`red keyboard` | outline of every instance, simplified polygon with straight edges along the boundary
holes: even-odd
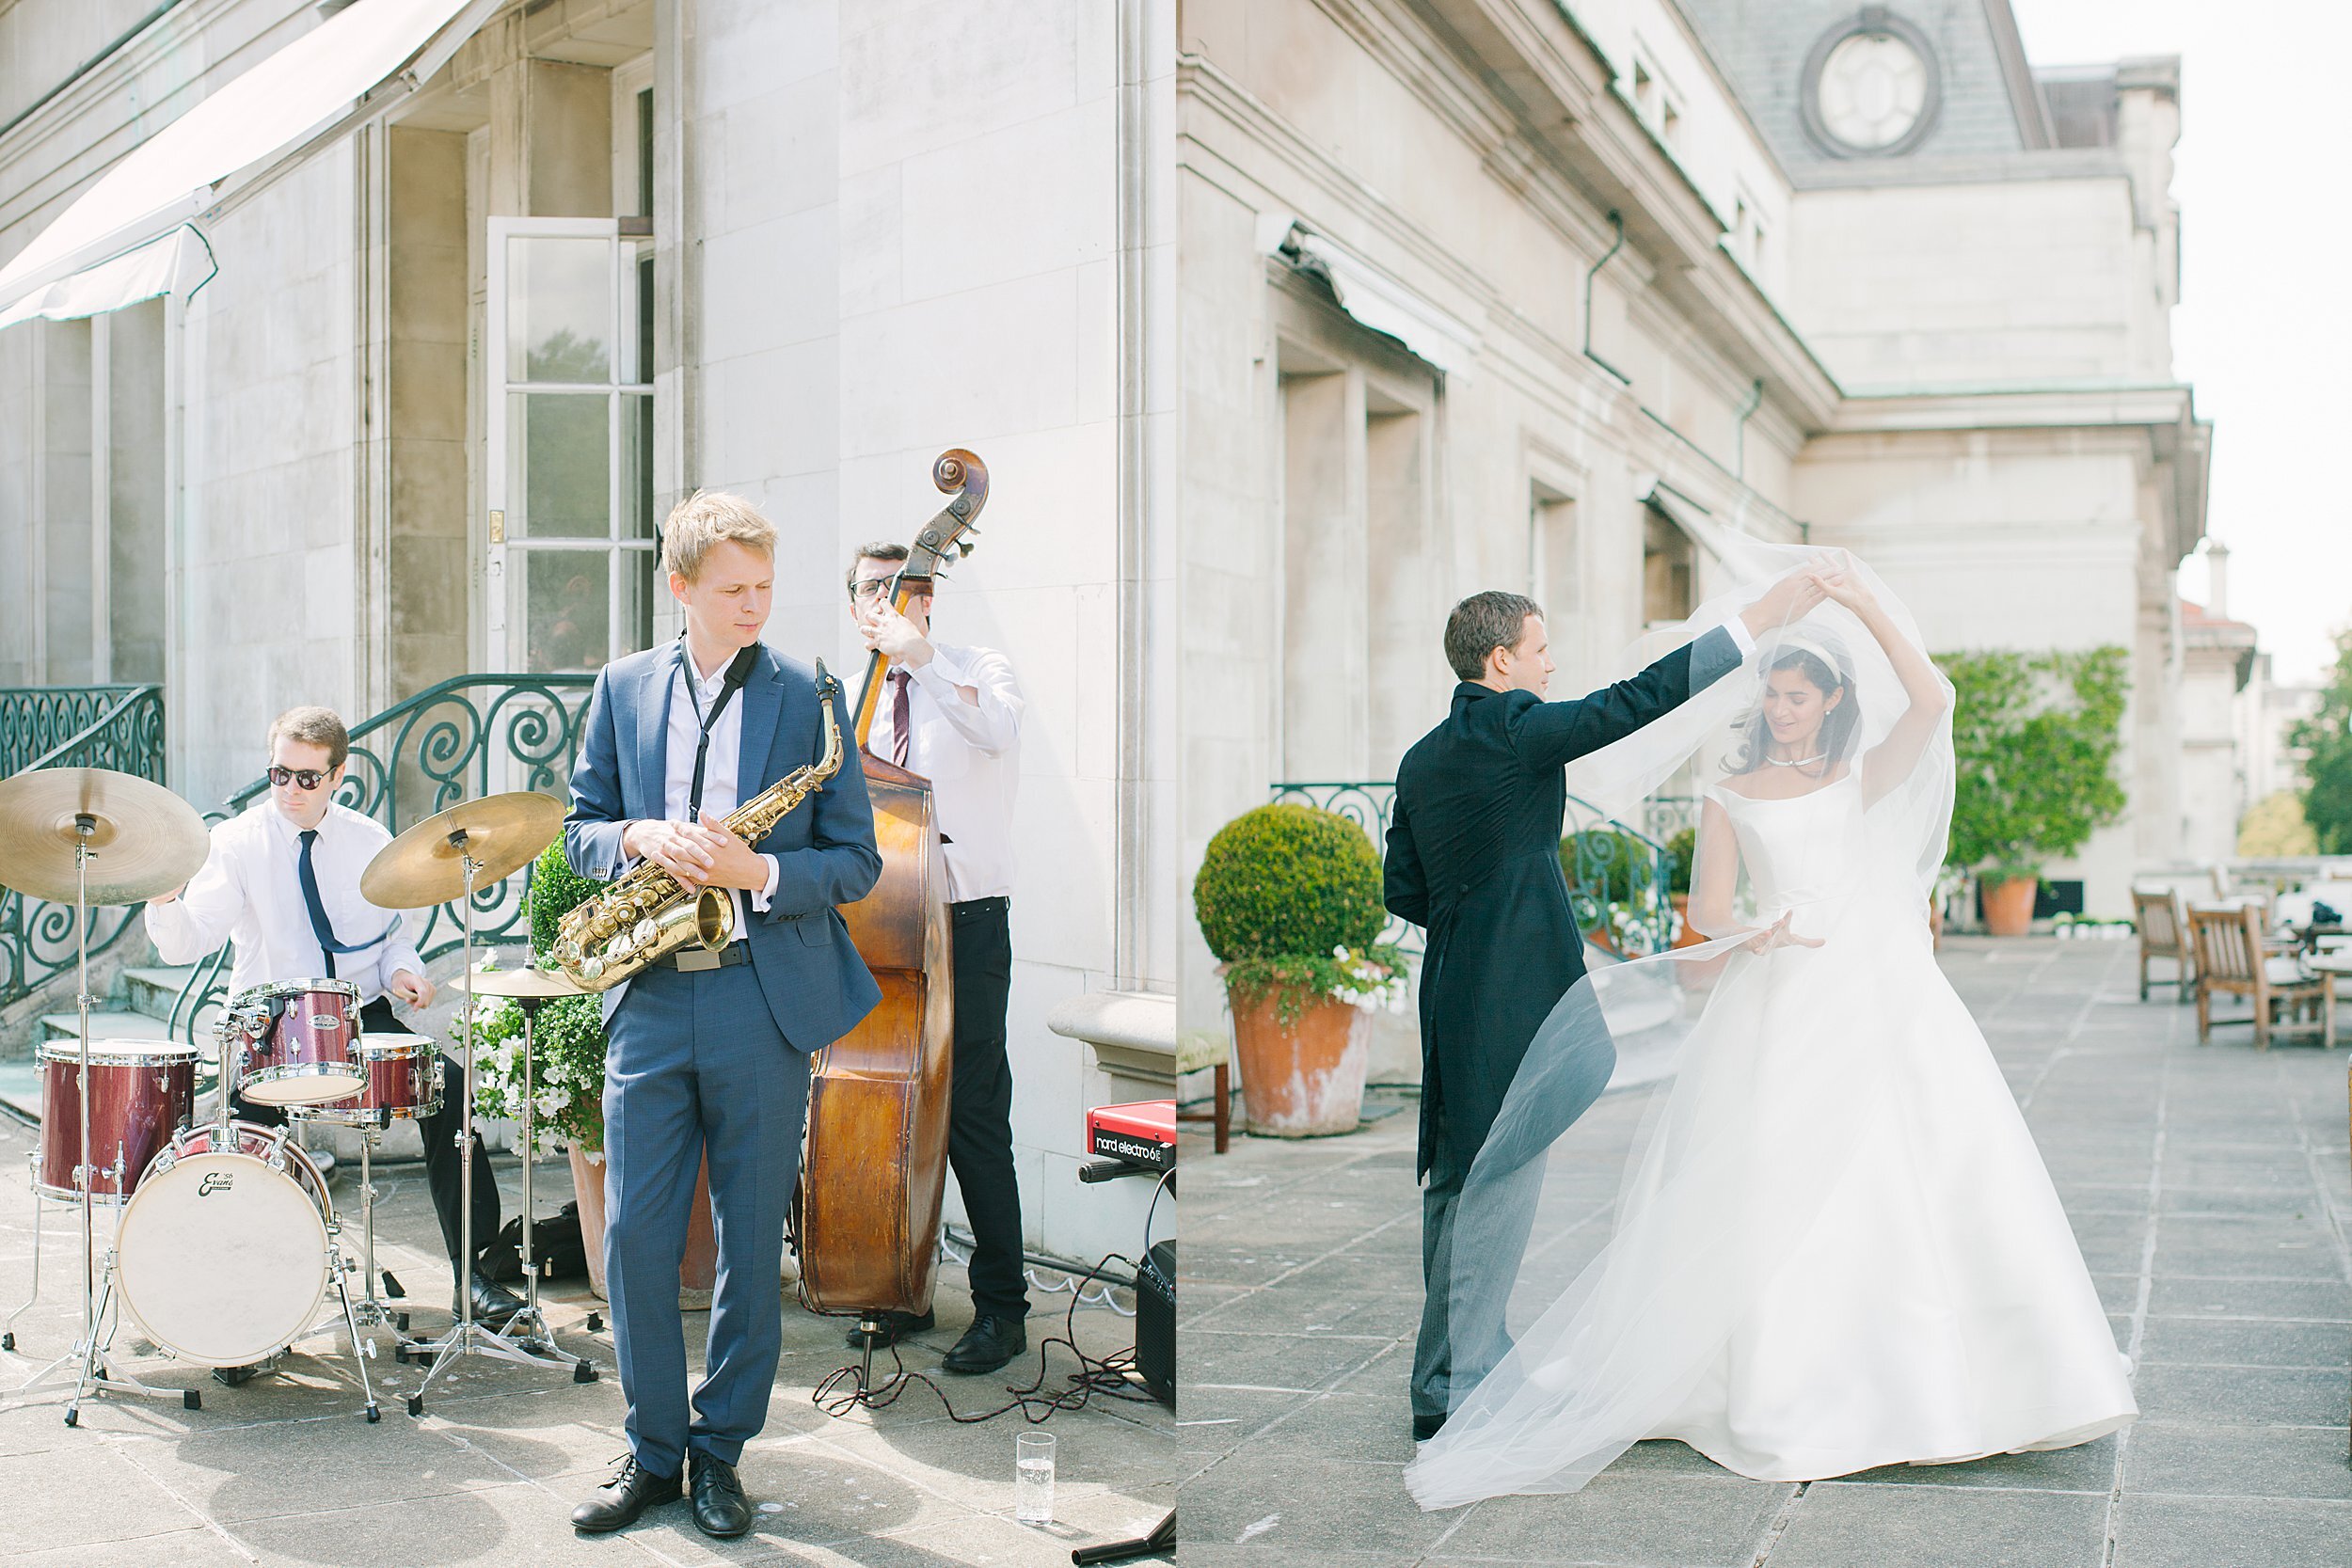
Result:
[[[1102,1106],[1088,1111],[1089,1149],[1097,1157],[1118,1161],[1148,1171],[1164,1172],[1173,1167],[1176,1156],[1175,1101],[1171,1099]]]

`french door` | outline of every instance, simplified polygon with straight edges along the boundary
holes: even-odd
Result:
[[[655,539],[651,463],[652,418],[651,242],[621,235],[613,219],[491,218],[488,227],[486,327],[488,571],[485,598],[488,654],[495,667],[520,673],[587,672],[652,641]]]

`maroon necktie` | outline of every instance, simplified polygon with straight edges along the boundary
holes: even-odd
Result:
[[[903,768],[909,766],[911,736],[911,721],[909,686],[909,673],[903,669],[895,669],[888,673],[893,686],[893,761]]]

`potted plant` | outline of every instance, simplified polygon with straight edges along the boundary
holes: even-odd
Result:
[[[1649,842],[1612,824],[1571,832],[1561,839],[1559,856],[1574,915],[1589,942],[1622,957],[1630,957],[1646,950],[1647,929],[1657,916]]]
[[[1195,881],[1196,916],[1227,987],[1249,1131],[1283,1137],[1348,1132],[1359,1124],[1374,1006],[1404,1009],[1406,965],[1396,947],[1377,942],[1385,922],[1380,859],[1359,826],[1333,814],[1295,803],[1259,807],[1226,824],[1210,842]]]
[[[2028,654],[2005,651],[1940,656],[1939,662],[1955,687],[1954,743],[1957,769],[1947,863],[1977,870],[1988,930],[1995,936],[2020,936],[2029,928],[2042,862],[2073,853],[2097,830],[2118,819],[2127,800],[2113,772],[2128,686],[2126,654],[2120,646],[2106,646],[2086,651]]]
[[[568,1153],[592,1291],[604,1297],[605,1164],[602,1101],[607,1055],[600,994],[557,998],[540,1005],[532,1030],[535,1154],[549,1152],[560,1143]],[[476,1116],[521,1121],[523,1017],[517,1004],[505,998],[483,998],[474,1015]],[[547,847],[532,864],[527,898],[533,961],[544,964],[565,913],[607,885],[572,871],[559,840]],[[706,1175],[699,1181],[681,1278],[682,1304],[706,1307],[715,1281],[716,1251]]]
[[[1688,918],[1692,874],[1695,854],[1696,828],[1685,827],[1670,836],[1666,842],[1669,895],[1674,916],[1674,949],[1698,945],[1708,940],[1707,935],[1692,929]]]

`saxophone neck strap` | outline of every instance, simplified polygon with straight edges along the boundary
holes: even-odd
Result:
[[[727,665],[723,688],[707,715],[702,712],[698,691],[699,684],[684,632],[680,633],[678,647],[679,664],[690,700],[700,724],[689,800],[689,820],[699,822],[710,734],[733,697],[747,682],[757,657],[759,643],[750,644],[739,650]]]

